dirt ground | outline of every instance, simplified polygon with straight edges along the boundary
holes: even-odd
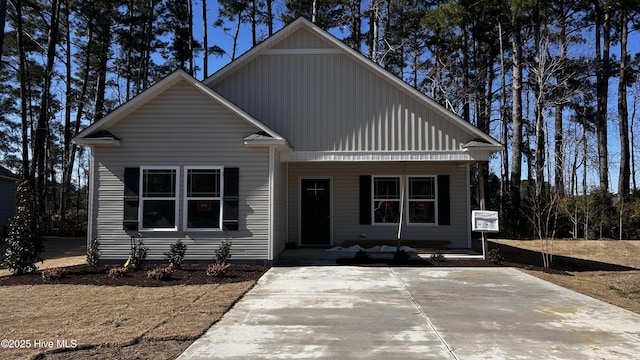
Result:
[[[64,266],[68,273],[60,279],[44,281],[40,273],[23,276],[0,276],[0,303],[4,316],[0,318],[0,331],[5,339],[24,340],[12,348],[0,348],[0,358],[33,359],[74,359],[81,358],[104,359],[174,359],[225,313],[255,282],[267,268],[237,265],[232,267],[224,280],[205,276],[204,266],[188,266],[173,273],[170,282],[148,279],[145,271],[139,271],[122,278],[110,279],[106,274],[108,267],[93,270],[84,265],[86,249],[83,239],[62,239],[50,238],[46,240],[45,260],[38,268]],[[499,249],[504,259],[500,265],[480,260],[448,260],[441,262],[426,260],[411,264],[383,263],[375,261],[357,265],[371,266],[512,266],[540,278],[640,314],[640,241],[603,241],[553,240],[553,259],[551,269],[542,268],[541,241],[492,240],[489,244],[490,249]],[[349,258],[342,263],[356,265]]]
[[[553,240],[550,247],[554,255],[552,259],[551,269],[542,269],[542,240],[492,240],[490,247],[500,248],[505,258],[504,264],[515,266],[530,274],[556,284],[640,314],[640,241],[626,240]]]

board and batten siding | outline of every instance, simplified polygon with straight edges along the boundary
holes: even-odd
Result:
[[[332,163],[289,163],[288,170],[289,242],[299,243],[299,201],[300,195],[299,178],[322,178],[331,177],[333,186],[332,203],[333,245],[337,246],[346,241],[359,240],[362,233],[370,240],[396,240],[398,225],[361,225],[359,219],[359,176],[364,175],[413,175],[417,176],[440,175],[449,175],[450,187],[450,225],[427,225],[403,224],[402,240],[450,240],[449,248],[469,248],[469,228],[470,214],[467,209],[469,196],[466,173],[468,167],[457,163],[439,162],[435,163],[415,162],[402,163],[380,162],[336,162]]]
[[[129,234],[123,228],[123,195],[124,167],[156,166],[180,167],[178,195],[178,231],[142,231],[143,242],[149,247],[148,260],[164,259],[163,253],[169,251],[169,245],[180,238],[187,246],[186,260],[211,260],[221,241],[227,237],[232,243],[232,260],[261,259],[268,260],[269,164],[269,149],[244,146],[243,138],[257,131],[254,127],[186,82],[182,81],[170,88],[110,127],[109,131],[121,139],[120,146],[94,146],[94,206],[92,235],[100,241],[101,260],[123,260],[127,258],[130,248]],[[183,231],[184,171],[188,165],[200,166],[204,165],[232,167],[239,167],[239,231],[223,232]]]
[[[266,52],[233,73],[213,84],[213,89],[236,104],[287,139],[297,151],[417,151],[460,150],[460,145],[475,138],[469,132],[424,104],[416,95],[391,82],[346,54],[283,54]]]

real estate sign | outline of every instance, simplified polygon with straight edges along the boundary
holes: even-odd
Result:
[[[498,211],[472,210],[472,231],[485,232],[499,232]]]

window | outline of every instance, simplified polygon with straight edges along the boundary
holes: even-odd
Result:
[[[185,167],[185,230],[193,229],[220,230],[222,219],[222,167]]]
[[[142,190],[141,195],[141,207],[142,229],[176,229],[177,209],[177,199],[176,192],[178,187],[177,180],[177,168],[158,168],[149,167],[142,168],[141,185]]]
[[[401,197],[400,190],[400,177],[394,176],[378,176],[373,178],[373,218],[375,224],[394,223],[398,223],[400,216],[400,201]]]
[[[436,224],[436,178],[432,176],[425,176],[423,177],[408,177],[408,223],[419,224]]]

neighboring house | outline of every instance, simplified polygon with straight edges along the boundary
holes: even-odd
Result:
[[[178,70],[81,132],[73,141],[91,148],[88,240],[99,239],[102,260],[125,260],[130,248],[130,236],[141,235],[149,250],[149,259],[160,259],[177,238],[188,244],[187,260],[211,260],[222,239],[232,241],[232,260],[275,261],[287,244],[328,247],[359,239],[395,240],[401,220],[403,240],[448,241],[451,248],[471,247],[470,164],[488,161],[490,154],[503,149],[499,143],[305,19],[298,19],[202,82]],[[406,204],[401,218],[400,203]]]
[[[6,168],[0,166],[0,236],[6,235],[9,221],[14,215],[15,211],[15,190],[16,182],[20,179]]]

